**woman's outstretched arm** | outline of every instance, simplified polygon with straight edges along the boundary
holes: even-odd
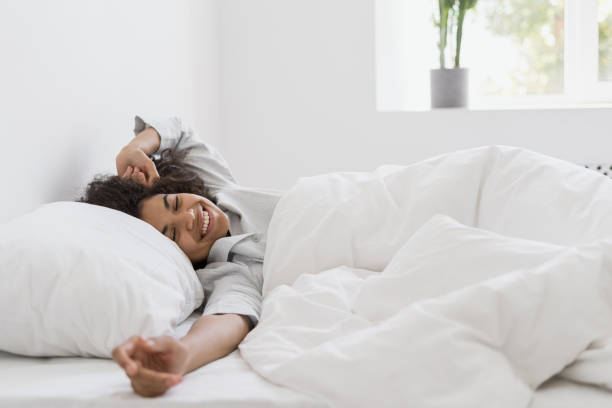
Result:
[[[112,354],[113,358],[124,370],[131,381],[131,385],[135,392],[143,396],[152,397],[161,395],[182,380],[182,376],[202,366],[227,355],[235,349],[249,331],[250,327],[248,318],[244,316],[235,314],[223,314],[221,315],[204,315],[196,320],[189,331],[182,339],[178,340],[170,336],[164,336],[145,339],[139,336],[133,337],[114,349]]]
[[[185,372],[188,373],[208,363],[225,356],[237,348],[240,343],[248,333],[250,329],[249,319],[244,316],[236,314],[222,314],[220,315],[204,315],[196,320],[187,334],[180,340],[187,348],[189,352],[188,364]]]

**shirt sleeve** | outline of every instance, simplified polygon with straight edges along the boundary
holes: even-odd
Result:
[[[253,328],[258,322],[261,310],[262,298],[260,284],[254,277],[247,264],[240,262],[212,262],[196,272],[203,286],[206,301],[203,311],[203,315],[233,313],[247,316]]]
[[[210,145],[200,140],[195,131],[178,117],[162,118],[145,118],[141,116],[135,116],[135,122],[134,133],[135,135],[149,127],[154,128],[160,136],[161,141],[160,146],[153,154],[157,154],[167,148],[175,148],[179,151],[190,149],[185,159],[186,164],[202,178],[207,186],[214,187],[222,187],[234,185],[237,183],[225,159],[217,149]]]

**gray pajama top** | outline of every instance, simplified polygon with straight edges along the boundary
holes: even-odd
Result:
[[[217,149],[199,139],[193,129],[177,117],[165,118],[146,118],[136,115],[134,135],[151,126],[159,133],[161,140],[160,148],[153,154],[157,158],[162,150],[169,147],[175,147],[179,150],[192,148],[185,159],[187,165],[199,174],[211,193],[209,197],[228,217],[230,222],[229,228],[231,236],[218,239],[212,245],[204,268],[195,270],[204,290],[204,303],[199,309],[205,314],[232,313],[248,316],[253,326],[257,324],[261,310],[263,277],[263,264],[266,241],[266,234],[273,211],[284,191],[280,190],[253,188],[239,185],[233,176],[225,160]]]

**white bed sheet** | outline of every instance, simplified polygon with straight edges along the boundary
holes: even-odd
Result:
[[[309,397],[271,383],[255,373],[241,357],[238,350],[228,356],[205,366],[185,376],[182,383],[171,389],[163,396],[153,399],[143,398],[133,393],[128,379],[120,368],[112,360],[89,358],[31,358],[0,352],[0,407],[12,407],[19,408],[44,406],[49,408],[78,407],[183,407],[309,407],[322,406]],[[175,336],[183,336],[198,316],[194,314],[177,329]]]
[[[183,382],[161,397],[153,399],[142,398],[133,393],[127,378],[115,363],[110,360],[87,358],[30,358],[0,352],[0,407],[75,407],[178,407],[320,407],[325,406],[307,396],[268,382],[253,371],[236,351],[228,356],[201,368],[185,376]],[[553,379],[539,389],[531,403],[530,408],[566,408],[584,406],[592,408],[612,407],[612,393],[602,388],[584,385],[561,379]],[[180,326],[174,335],[181,336],[186,332],[198,315],[193,315]]]
[[[133,393],[126,378],[110,360],[83,358],[27,358],[0,352],[0,406],[21,408],[46,406],[50,408],[63,407],[169,407],[310,407],[324,406],[303,395],[271,384],[252,371],[242,359],[238,352],[187,375],[182,383],[163,396],[155,399],[144,399]],[[536,393],[530,408],[573,408],[577,407],[604,408],[612,407],[612,393],[601,388],[579,384],[561,379],[554,379],[540,388]]]

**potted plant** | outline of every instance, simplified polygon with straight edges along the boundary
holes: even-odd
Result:
[[[467,12],[475,7],[478,0],[438,0],[439,10],[438,19],[436,25],[439,29],[439,41],[438,46],[440,54],[440,68],[430,70],[431,88],[431,108],[467,107],[468,103],[468,70],[460,67],[460,60],[464,19]],[[448,38],[453,36],[453,29],[456,30],[454,68],[446,68],[446,48],[452,48],[448,43]]]

